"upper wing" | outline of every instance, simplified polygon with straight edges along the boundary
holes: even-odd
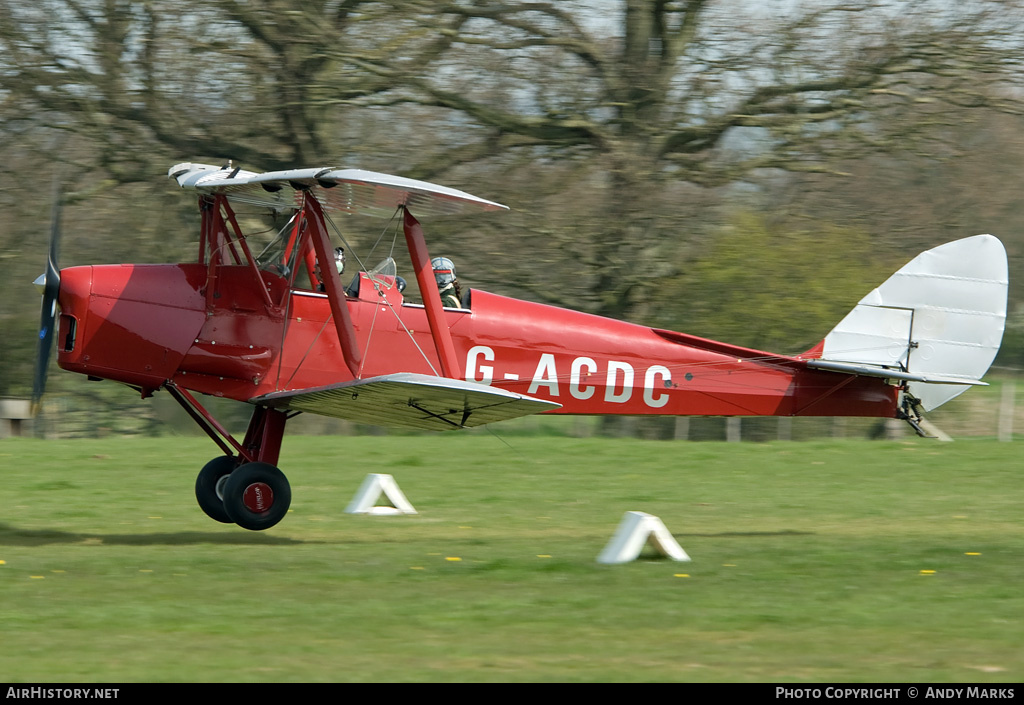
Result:
[[[407,206],[419,217],[460,214],[469,212],[508,209],[504,205],[476,197],[468,193],[427,182],[364,170],[323,167],[260,173],[201,164],[181,163],[170,168],[168,176],[176,179],[181,187],[203,193],[224,193],[233,201],[282,210],[299,208],[301,191],[311,191],[326,209],[382,217],[392,217],[399,206]]]
[[[321,387],[273,393],[254,398],[249,402],[274,408],[307,412],[368,423],[426,430],[448,430],[482,425],[559,408],[559,404],[514,393],[474,382],[409,373],[397,373]]]

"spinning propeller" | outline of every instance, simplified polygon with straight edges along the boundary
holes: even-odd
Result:
[[[39,332],[39,340],[33,380],[32,405],[32,415],[36,415],[44,391],[49,363],[52,355],[55,334],[57,302],[60,280],[59,270],[57,265],[60,231],[61,203],[62,199],[59,184],[55,185],[51,219],[51,228],[46,271],[33,282],[42,295],[42,301]]]

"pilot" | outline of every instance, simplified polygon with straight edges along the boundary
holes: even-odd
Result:
[[[443,306],[449,308],[461,308],[461,289],[457,278],[453,261],[445,257],[436,257],[431,260],[431,266],[433,270]]]
[[[334,249],[333,256],[337,272],[339,276],[343,273],[345,265],[345,255],[343,247],[338,247]],[[324,278],[322,274],[318,263],[315,270],[315,273],[320,283],[318,288],[320,292],[325,291]]]

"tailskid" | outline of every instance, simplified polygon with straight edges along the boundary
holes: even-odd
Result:
[[[919,437],[928,438],[937,438],[938,436],[927,431],[922,426],[925,422],[919,400],[908,393],[903,392],[900,405],[896,418],[907,421]]]

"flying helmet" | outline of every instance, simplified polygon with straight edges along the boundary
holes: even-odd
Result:
[[[453,261],[445,257],[436,257],[431,260],[431,266],[434,272],[436,281],[439,286],[446,286],[455,281],[456,277],[455,267]]]
[[[337,247],[334,251],[334,258],[337,271],[339,275],[343,273],[345,264],[345,256],[343,247]]]

